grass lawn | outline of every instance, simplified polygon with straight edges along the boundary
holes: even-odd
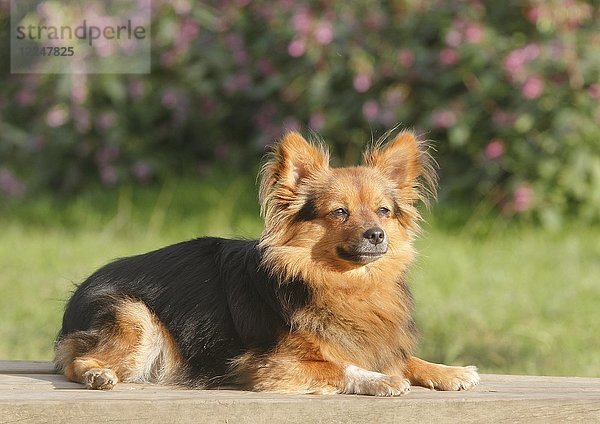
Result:
[[[550,233],[533,227],[496,225],[484,234],[472,229],[474,223],[460,227],[449,227],[439,218],[448,212],[435,205],[418,245],[421,255],[412,272],[412,284],[417,307],[417,321],[421,334],[420,355],[429,360],[460,364],[476,364],[482,372],[557,375],[600,376],[600,312],[600,228],[572,225],[558,232]],[[254,182],[238,178],[216,178],[202,184],[188,180],[168,184],[161,188],[97,189],[73,199],[37,198],[19,204],[9,203],[0,206],[0,225],[2,229],[0,249],[0,359],[52,359],[52,341],[59,327],[64,303],[75,284],[110,259],[142,252],[199,235],[256,237],[261,230]]]

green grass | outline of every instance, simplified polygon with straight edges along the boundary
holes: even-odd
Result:
[[[450,363],[477,364],[482,372],[560,375],[600,376],[600,356],[597,351],[600,341],[600,228],[572,226],[559,232],[550,233],[529,226],[510,226],[489,221],[477,221],[461,227],[449,227],[443,218],[453,214],[435,206],[417,246],[422,254],[410,275],[417,308],[416,318],[421,335],[420,355],[427,359]],[[220,176],[204,181],[186,180],[155,188],[96,189],[74,199],[63,199],[47,196],[0,206],[0,341],[0,359],[52,359],[52,340],[59,328],[64,303],[74,285],[95,269],[113,258],[142,252],[199,235],[255,237],[261,230],[254,180]]]
[[[463,233],[450,232],[432,228],[418,244],[422,255],[413,275],[412,285],[417,305],[417,323],[422,335],[421,352],[424,357],[439,361],[477,364],[483,372],[553,375],[600,376],[600,356],[597,349],[600,344],[600,253],[600,229],[577,227],[553,234],[526,227],[491,233],[483,238]]]

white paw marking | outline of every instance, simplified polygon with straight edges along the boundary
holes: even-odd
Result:
[[[438,381],[434,381],[430,380],[425,383],[425,386],[431,389],[446,391],[455,391],[468,390],[474,387],[480,383],[480,377],[475,366],[469,366],[465,367],[449,367],[452,371],[452,376],[446,379]]]
[[[93,368],[84,373],[83,376],[85,382],[86,388],[92,389],[103,390],[109,390],[113,388],[118,381],[116,374],[110,369]]]
[[[345,386],[342,393],[380,396],[397,396],[402,395],[410,391],[410,382],[405,378],[398,376],[390,376],[380,373],[366,370],[353,365],[348,365],[345,369]]]

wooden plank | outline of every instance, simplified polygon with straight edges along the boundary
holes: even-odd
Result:
[[[410,394],[397,398],[378,398],[363,396],[335,395],[329,396],[269,394],[230,390],[194,390],[145,384],[118,384],[113,391],[98,391],[84,390],[80,385],[66,381],[62,375],[32,372],[41,365],[37,362],[28,368],[25,363],[9,364],[0,362],[0,369],[12,372],[0,371],[0,422],[49,423],[71,422],[83,420],[87,423],[118,421],[136,421],[170,423],[204,422],[233,423],[307,423],[386,422],[411,423],[456,421],[461,422],[525,422],[529,423],[578,422],[600,422],[600,379],[595,378],[482,375],[482,384],[469,392],[437,392],[415,387]],[[28,372],[22,374],[11,371],[27,368]]]
[[[0,360],[0,374],[28,374],[32,373],[37,374],[54,374],[56,371],[52,362],[44,361],[14,361]]]

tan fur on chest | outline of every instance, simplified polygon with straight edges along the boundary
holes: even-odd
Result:
[[[324,359],[344,363],[353,363],[365,368],[378,371],[388,369],[412,351],[415,339],[411,315],[412,304],[409,293],[402,283],[387,283],[360,287],[355,284],[348,284],[344,286],[321,288],[314,293],[311,304],[300,310],[292,317],[292,331],[302,331],[317,337]]]

